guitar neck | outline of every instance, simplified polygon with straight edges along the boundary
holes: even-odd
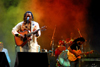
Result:
[[[83,55],[87,53],[88,52],[84,52],[79,55]]]
[[[34,30],[36,31],[30,33],[26,35],[27,37],[31,35],[32,34],[34,34],[40,30],[39,28],[38,30]]]
[[[36,34],[36,32],[40,31],[38,30],[45,31],[47,27],[45,26],[44,26],[39,29],[27,34],[26,36],[28,37],[29,36],[32,34]]]
[[[89,52],[84,52],[80,54],[80,55],[92,53],[93,51],[93,50]]]

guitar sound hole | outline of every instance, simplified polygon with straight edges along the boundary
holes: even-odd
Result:
[[[27,39],[26,36],[25,38],[23,38],[24,43]]]

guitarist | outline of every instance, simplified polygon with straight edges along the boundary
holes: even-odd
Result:
[[[40,29],[39,25],[37,22],[33,21],[34,19],[32,12],[28,11],[24,14],[24,16],[23,21],[18,23],[12,30],[12,33],[14,36],[23,38],[26,37],[18,32],[21,32],[27,30],[28,30],[29,33],[34,31]],[[20,46],[20,52],[39,52],[39,47],[40,47],[37,42],[37,36],[38,38],[41,34],[40,30],[39,31],[35,33],[35,35],[32,34],[27,40],[29,41],[23,46]]]
[[[73,50],[77,50],[76,51],[80,49],[82,44],[86,41],[85,40],[83,37],[80,37],[76,39],[72,42],[72,45],[68,47],[69,52],[73,53],[76,57],[80,55],[79,54],[74,52]],[[79,59],[77,59],[74,61],[69,60],[70,62],[71,67],[79,67]]]

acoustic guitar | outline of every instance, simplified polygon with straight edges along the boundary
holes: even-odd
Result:
[[[88,52],[84,52],[82,53],[81,50],[73,50],[75,53],[79,55],[79,56],[76,57],[74,54],[69,51],[68,50],[67,56],[68,54],[68,59],[71,61],[75,61],[77,58],[80,59],[82,54],[83,55],[85,54],[86,55],[90,53],[93,53],[93,50],[92,50]]]
[[[46,28],[48,27],[45,26],[41,27],[41,28],[30,33],[29,34],[28,30],[23,31],[21,32],[17,32],[20,34],[24,36],[24,38],[16,36],[14,36],[15,42],[17,46],[22,46],[22,47],[29,41],[28,38],[30,38],[31,34],[33,34],[33,35],[40,30],[42,31],[46,30]]]

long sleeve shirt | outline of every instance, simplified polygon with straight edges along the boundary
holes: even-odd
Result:
[[[18,34],[20,34],[18,32],[22,30],[24,21],[23,21],[19,23],[12,29],[12,31],[13,35]],[[37,30],[40,29],[39,24],[37,22],[33,21],[31,21],[31,30],[29,31],[34,32],[32,31]],[[36,36],[32,34],[31,39],[33,39],[29,42],[32,43],[34,42],[36,45],[37,43],[37,37]],[[38,33],[39,36],[38,37],[41,35],[41,31],[39,30]]]

